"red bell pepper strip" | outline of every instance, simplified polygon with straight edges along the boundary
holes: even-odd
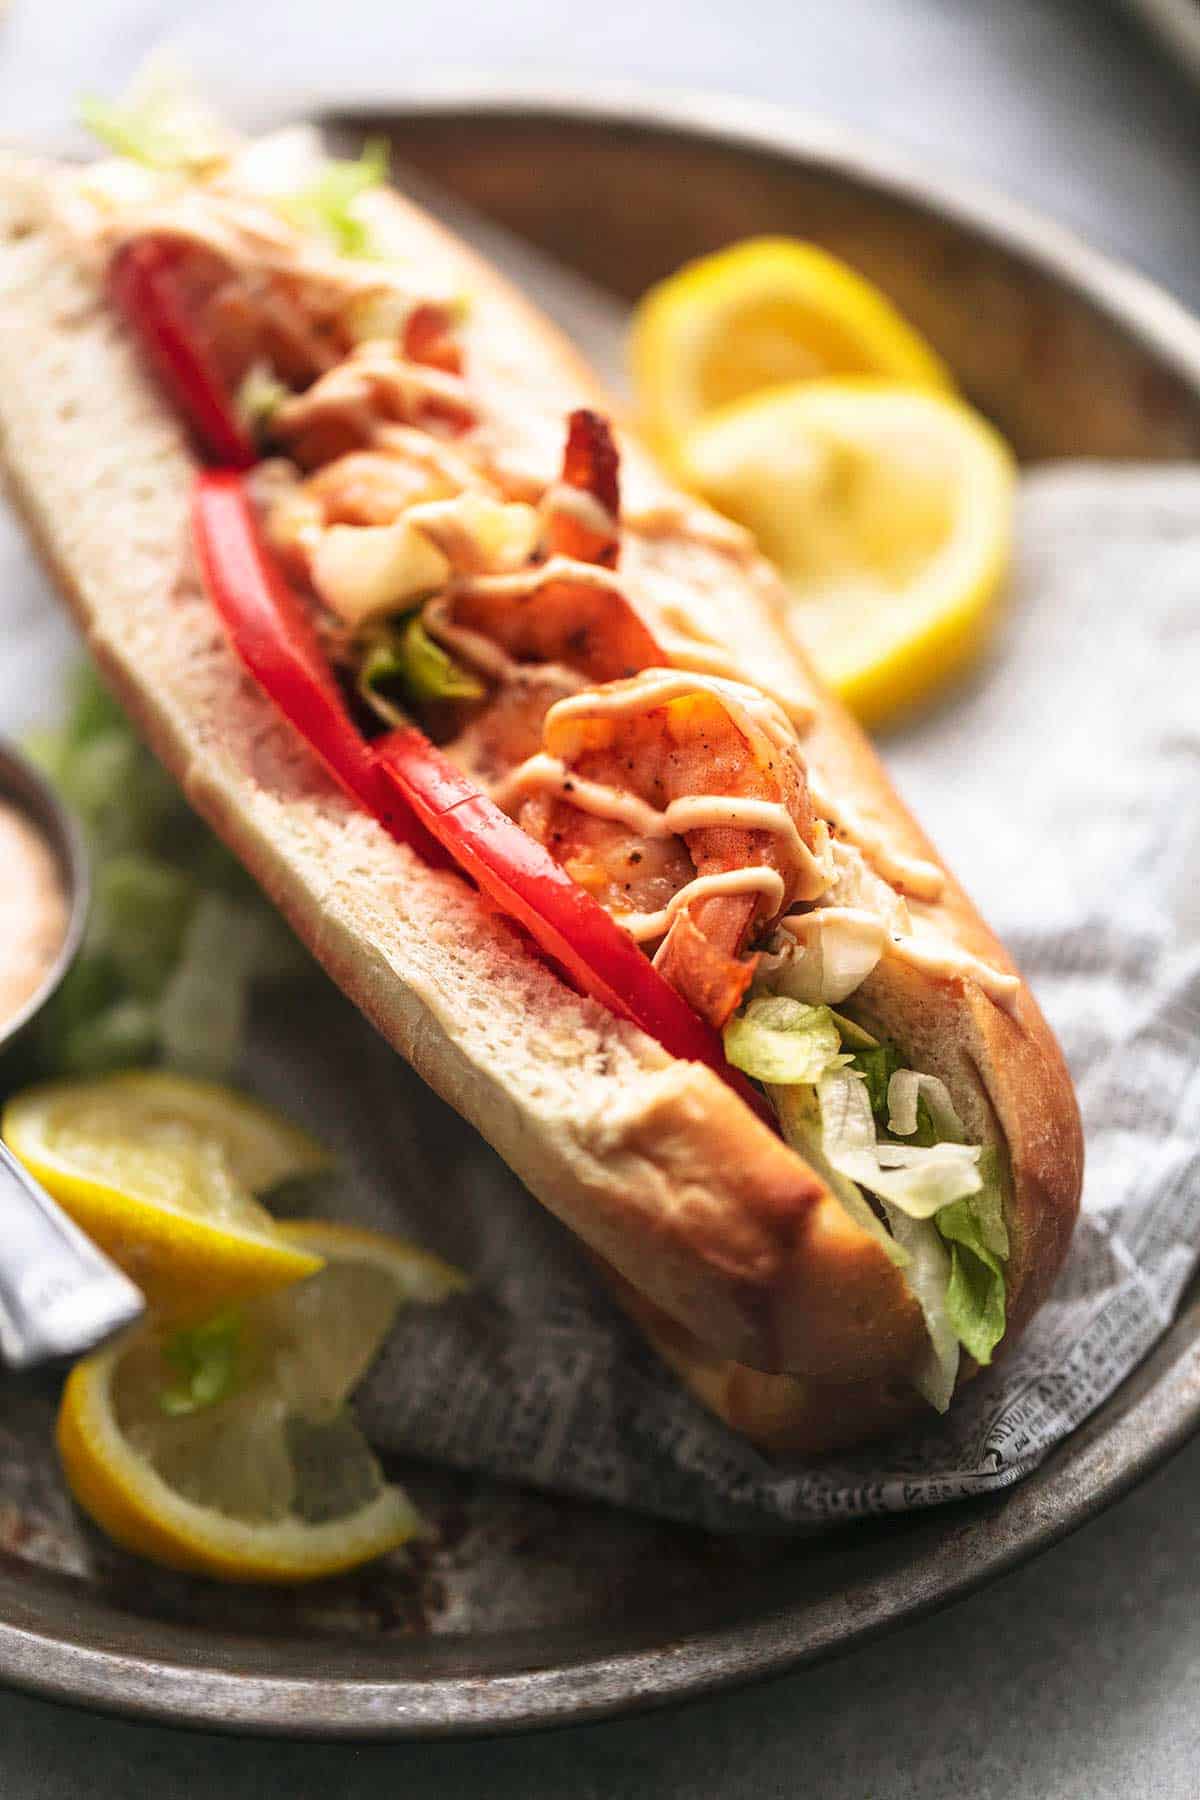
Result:
[[[310,621],[298,599],[264,549],[240,476],[230,471],[206,471],[197,476],[192,499],[192,531],[204,583],[240,660],[341,786],[384,823],[391,834],[441,863],[445,859],[389,784],[383,780],[371,750],[352,719]]]
[[[415,727],[400,729],[375,742],[379,765],[430,832],[486,894],[523,926],[578,990],[649,1034],[679,1059],[704,1063],[718,1073],[773,1128],[774,1114],[752,1085],[726,1062],[721,1039],[674,990],[604,907],[560,866],[544,846],[526,833]]]
[[[109,272],[110,291],[169,398],[181,413],[206,456],[218,465],[244,470],[258,460],[258,450],[238,415],[212,354],[205,347],[202,328],[186,302],[178,271],[182,250],[168,240],[151,236],[130,240],[115,253]]]

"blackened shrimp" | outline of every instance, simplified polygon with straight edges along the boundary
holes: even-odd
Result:
[[[752,689],[710,678],[655,668],[634,679],[582,693],[555,705],[546,716],[542,753],[517,770],[497,795],[523,826],[639,940],[659,943],[655,965],[696,1011],[719,1028],[730,1018],[753,976],[752,942],[795,902],[821,890],[823,837],[813,813],[793,731],[777,708]]]
[[[547,516],[547,541],[549,552],[611,569],[617,565],[620,538],[619,455],[607,419],[590,409],[578,409],[571,413],[560,481],[546,493],[542,504]]]
[[[454,624],[488,637],[518,662],[556,663],[598,683],[615,680],[664,660],[650,629],[608,571],[616,566],[619,544],[618,453],[606,420],[596,413],[581,408],[570,415],[561,478],[542,499],[547,560],[513,578],[465,585],[454,598]]]

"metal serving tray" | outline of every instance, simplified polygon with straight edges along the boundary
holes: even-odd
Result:
[[[107,1546],[76,1517],[61,1491],[50,1444],[57,1385],[51,1377],[0,1379],[0,1678],[37,1692],[133,1716],[239,1731],[359,1737],[478,1733],[593,1718],[660,1704],[826,1657],[963,1595],[1062,1538],[1145,1476],[1200,1425],[1200,1303],[1190,1304],[1142,1369],[1028,1481],[1005,1495],[799,1540],[727,1540],[429,1470],[400,1471],[442,1531],[439,1545],[415,1568],[386,1564],[296,1595],[225,1589],[146,1568]],[[608,98],[502,92],[477,86],[354,121],[392,134],[403,163],[625,299],[687,257],[757,231],[795,232],[825,242],[889,291],[1025,456],[1085,455],[1167,459],[1200,455],[1200,326],[1164,295],[1039,218],[910,166],[853,135],[766,109],[642,93]]]

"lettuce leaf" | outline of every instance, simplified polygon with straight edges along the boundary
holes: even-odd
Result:
[[[981,1188],[977,1147],[943,1142],[924,1147],[879,1140],[864,1077],[849,1070],[836,1067],[822,1075],[817,1085],[825,1155],[838,1172],[916,1219],[924,1219]]]
[[[888,1080],[886,1098],[886,1124],[889,1133],[915,1143],[964,1143],[966,1134],[945,1083],[936,1076],[904,1067],[896,1070]]]
[[[982,1191],[956,1203],[937,1214],[936,1227],[950,1247],[951,1270],[946,1299],[947,1314],[961,1343],[979,1364],[986,1367],[1006,1327],[1006,1287],[1004,1261],[1008,1253],[1008,1237],[1003,1218],[1002,1196],[996,1152],[988,1150],[981,1155]]]
[[[946,1295],[946,1312],[957,1338],[980,1365],[989,1365],[994,1348],[1004,1335],[1006,1320],[1006,1292],[1003,1266],[997,1257],[986,1248],[968,1201],[960,1201],[937,1217],[938,1231],[951,1247],[951,1273]]]
[[[366,144],[360,157],[354,160],[328,159],[308,186],[280,200],[280,210],[298,228],[323,238],[340,254],[352,257],[369,257],[375,253],[370,228],[359,215],[356,204],[362,195],[386,182],[389,166],[389,149],[385,140],[376,138]]]
[[[935,1410],[945,1414],[955,1390],[960,1360],[959,1337],[948,1302],[949,1286],[952,1275],[952,1258],[933,1220],[915,1220],[885,1201],[881,1203],[896,1242],[906,1251],[905,1275],[909,1287],[921,1308],[928,1332],[928,1348],[913,1376],[914,1385]]]
[[[898,1048],[842,1021],[829,1009],[781,996],[756,999],[725,1029],[726,1054],[734,1065],[767,1085],[785,1137],[827,1182],[852,1218],[880,1242],[904,1273],[926,1321],[930,1344],[913,1381],[938,1411],[945,1411],[956,1385],[961,1345],[981,1365],[989,1362],[1006,1324],[1005,1259],[1009,1253],[997,1152],[964,1143],[964,1127],[941,1080],[906,1067]]]
[[[852,995],[878,964],[887,936],[882,921],[835,907],[818,907],[808,913],[796,916],[791,922],[794,929],[779,934],[777,951],[763,955],[759,972],[762,985],[771,992],[812,1004],[837,1004]]]
[[[824,1153],[820,1113],[815,1088],[809,1085],[796,1085],[767,1089],[775,1106],[784,1138],[828,1185],[853,1221],[874,1238],[893,1263],[902,1268],[908,1265],[908,1253],[875,1212],[857,1186],[832,1167]]]
[[[752,1078],[773,1085],[814,1085],[826,1071],[849,1060],[841,1054],[841,1037],[830,1009],[779,996],[752,1000],[744,1013],[731,1020],[724,1031],[725,1052],[731,1064]]]
[[[387,724],[396,725],[406,722],[405,704],[418,705],[439,701],[480,699],[486,691],[478,679],[449,655],[426,631],[417,612],[399,630],[380,634],[370,646],[360,667],[358,686],[361,696]]]
[[[200,173],[225,161],[233,148],[233,137],[216,114],[188,91],[180,75],[161,59],[151,59],[137,74],[120,100],[110,102],[92,95],[81,99],[78,110],[80,122],[117,155],[152,169],[165,172]]]
[[[873,1117],[879,1125],[886,1126],[888,1119],[888,1091],[891,1078],[902,1068],[902,1058],[894,1045],[881,1041],[873,1048],[856,1050],[849,1066],[863,1077]]]
[[[39,1018],[33,1055],[42,1072],[93,1075],[160,1059],[216,1076],[228,1075],[240,1048],[248,984],[290,972],[301,963],[300,949],[244,871],[188,809],[178,791],[136,737],[90,666],[84,666],[71,684],[71,707],[60,729],[41,732],[31,751],[80,821],[91,857],[93,899],[83,950]]]

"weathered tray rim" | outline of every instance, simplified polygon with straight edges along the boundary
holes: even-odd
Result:
[[[1200,1302],[1193,1302],[1120,1391],[1027,1481],[1003,1495],[929,1513],[915,1527],[922,1546],[905,1564],[903,1591],[896,1595],[873,1571],[876,1553],[864,1546],[864,1574],[832,1597],[657,1646],[494,1675],[393,1676],[399,1646],[376,1652],[324,1641],[313,1649],[311,1673],[271,1674],[271,1664],[295,1662],[276,1642],[185,1629],[97,1611],[95,1642],[52,1634],[39,1626],[29,1576],[9,1576],[0,1561],[0,1680],[38,1696],[132,1718],[224,1732],[351,1739],[467,1736],[594,1720],[665,1705],[826,1659],[954,1602],[1067,1537],[1147,1477],[1200,1430]],[[948,179],[854,132],[763,104],[620,85],[578,92],[481,80],[440,84],[423,94],[374,101],[356,95],[355,110],[432,117],[465,113],[551,119],[673,131],[794,157],[942,214],[1049,273],[1173,367],[1200,396],[1200,322],[1150,281],[1087,246],[1070,232],[978,185]],[[323,97],[296,112],[327,110]]]

